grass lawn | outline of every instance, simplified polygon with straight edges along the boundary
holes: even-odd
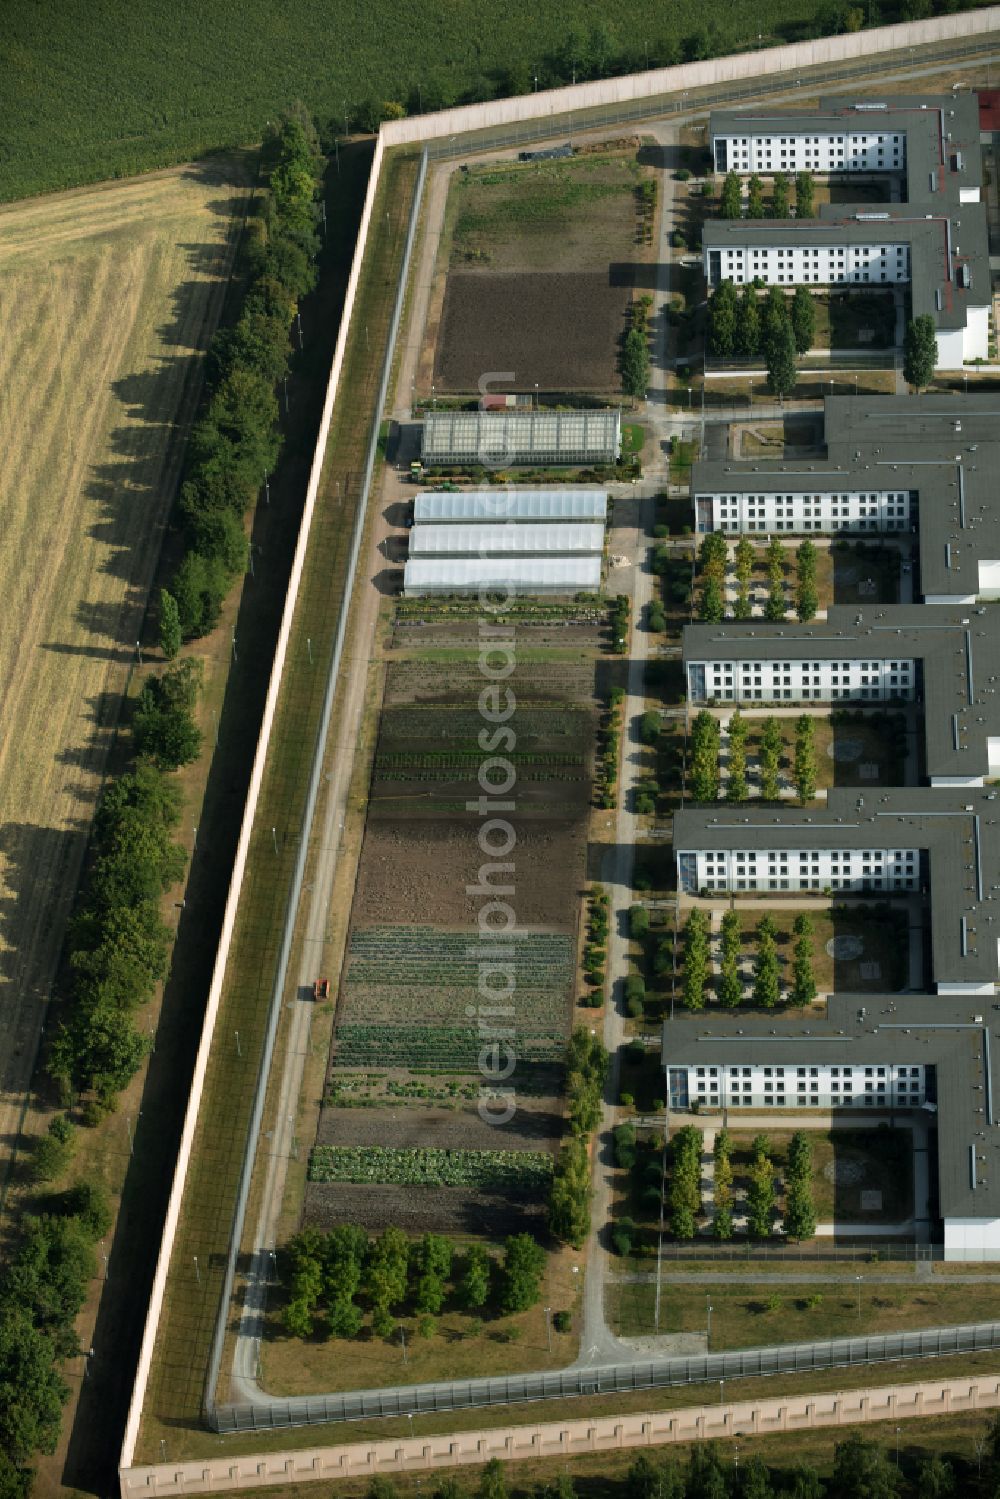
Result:
[[[883,350],[893,348],[895,343],[895,313],[893,292],[879,289],[870,291],[831,291],[814,294],[816,328],[813,349],[855,350]]]
[[[711,1351],[928,1327],[953,1325],[994,1318],[996,1298],[993,1286],[922,1284],[896,1287],[884,1284],[860,1284],[860,1298],[856,1288],[800,1286],[783,1293],[770,1284],[721,1285],[682,1287],[665,1277],[661,1287],[659,1333],[706,1331],[707,1305],[711,1304]],[[623,1337],[653,1335],[656,1288],[652,1283],[624,1284],[618,1282],[607,1288],[605,1306],[612,1329]]]
[[[633,422],[622,424],[622,456],[635,456],[641,453],[646,439],[646,429],[641,423]]]
[[[833,601],[839,604],[899,603],[900,553],[897,547],[877,543],[842,539],[835,541],[829,550],[833,560]]]
[[[900,1222],[913,1214],[912,1134],[908,1129],[868,1128],[807,1131],[812,1148],[812,1190],[818,1221],[862,1221],[881,1224]],[[754,1134],[732,1131],[734,1176],[738,1187],[750,1163],[750,1149]],[[784,1168],[792,1131],[766,1131],[771,1155],[780,1177]],[[879,1190],[883,1196],[880,1210],[861,1210],[861,1190]]]
[[[669,468],[670,482],[676,484],[688,484],[690,480],[691,467],[697,456],[698,446],[697,442],[693,440],[686,441],[674,439],[671,445]]]
[[[399,1331],[388,1339],[376,1338],[368,1327],[352,1339],[325,1338],[320,1330],[310,1339],[288,1337],[280,1323],[284,1296],[275,1296],[269,1306],[261,1352],[262,1386],[274,1395],[293,1395],[476,1376],[486,1368],[496,1373],[565,1367],[576,1355],[578,1332],[551,1332],[551,1348],[547,1333],[545,1309],[575,1311],[582,1277],[581,1256],[568,1248],[549,1255],[540,1303],[524,1313],[509,1317],[472,1316],[459,1310],[445,1311],[438,1318],[434,1337],[421,1337],[418,1316],[401,1315],[398,1322],[405,1335],[406,1363]]]
[[[755,407],[763,402],[770,407],[776,401],[766,391],[761,378],[757,378],[751,383],[747,377],[726,377],[707,380],[705,387],[705,408],[747,404],[752,390]],[[858,373],[857,394],[893,394],[895,389],[895,374],[888,370],[862,368]],[[802,370],[789,400],[818,399],[830,394],[830,379],[817,372]],[[836,381],[840,393],[846,393],[848,385],[854,386],[853,372],[850,377],[838,374]],[[674,399],[674,404],[687,406],[686,387],[685,392]],[[700,404],[699,392],[695,392],[695,404]]]
[[[905,981],[906,945],[901,943],[898,926],[887,924],[885,916],[865,915],[863,904],[833,913],[829,910],[809,910],[812,926],[813,970],[819,992],[841,991],[883,993],[897,991]],[[778,929],[777,944],[779,960],[784,968],[783,980],[789,980],[794,937],[792,928],[796,912],[794,905],[786,910],[772,910]],[[755,930],[762,914],[737,903],[735,908],[740,916],[744,938],[742,962],[748,969],[752,963]],[[842,943],[841,950],[855,952],[854,957],[835,957],[828,949],[836,939],[850,939],[850,945]]]

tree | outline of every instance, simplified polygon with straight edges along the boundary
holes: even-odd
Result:
[[[856,1433],[835,1446],[834,1464],[830,1490],[831,1499],[897,1499],[900,1485],[900,1475],[882,1447],[874,1442],[865,1440]]]
[[[789,180],[785,172],[778,172],[773,179],[773,185],[771,211],[772,217],[782,220],[789,217]]]
[[[660,714],[655,710],[648,710],[642,714],[637,728],[642,743],[648,745],[656,744],[660,736],[662,725]]]
[[[746,283],[740,297],[734,332],[734,353],[741,358],[752,358],[759,353],[761,338],[761,321],[756,288],[752,283]]]
[[[499,1302],[502,1313],[506,1315],[526,1310],[537,1303],[541,1294],[540,1283],[546,1260],[545,1252],[531,1235],[524,1233],[510,1236],[505,1243],[504,1258],[501,1271]]]
[[[650,918],[648,908],[640,904],[635,904],[629,907],[629,935],[634,940],[642,940],[648,935],[650,926]]]
[[[623,388],[626,393],[639,400],[645,400],[650,376],[650,362],[647,333],[643,329],[633,326],[625,336],[621,362]]]
[[[765,215],[765,208],[763,194],[763,185],[759,176],[755,173],[750,177],[748,185],[748,217],[752,219],[763,219]]]
[[[737,708],[731,716],[727,728],[729,752],[726,799],[732,801],[742,801],[747,799],[748,792],[746,777],[746,750],[748,735],[748,726]]]
[[[815,722],[809,714],[802,714],[797,718],[795,727],[794,778],[799,799],[803,802],[811,801],[816,795],[817,771],[815,749]]]
[[[775,938],[763,921],[757,925],[756,936],[757,948],[754,966],[753,1000],[756,1005],[765,1008],[773,1008],[780,1002],[780,969]]]
[[[722,585],[715,576],[705,579],[699,601],[698,616],[700,620],[714,623],[721,622],[725,616],[725,603]]]
[[[818,593],[815,580],[816,570],[816,549],[811,541],[805,540],[800,544],[796,557],[797,582],[796,603],[796,612],[800,620],[806,622],[815,616],[818,606]]]
[[[767,384],[769,392],[773,395],[783,397],[791,394],[795,387],[797,378],[795,337],[790,323],[786,321],[782,329],[769,343],[766,352]]]
[[[812,966],[812,942],[809,936],[799,936],[796,941],[793,952],[792,984],[789,997],[791,1004],[798,1007],[803,1007],[813,1002],[817,994],[817,987]]]
[[[761,1457],[755,1454],[748,1460],[741,1476],[740,1499],[774,1499],[774,1490],[771,1483],[769,1470]]]
[[[0,1312],[0,1388],[5,1396],[0,1402],[0,1450],[12,1465],[25,1465],[36,1452],[54,1453],[59,1434],[62,1406],[69,1392],[55,1367],[56,1353],[51,1338],[34,1325],[28,1307],[15,1305],[11,1298]]]
[[[905,332],[903,374],[908,383],[919,390],[929,384],[933,377],[938,358],[938,349],[933,318],[930,314],[924,314],[910,321]]]
[[[719,758],[721,734],[719,723],[708,710],[702,710],[696,717],[692,726],[690,741],[690,788],[692,797],[698,801],[712,801],[718,798],[719,782]]]
[[[177,602],[171,593],[165,589],[160,590],[160,639],[161,647],[166,658],[171,661],[177,655],[181,645],[182,637],[180,618]]]
[[[202,734],[192,716],[200,682],[200,662],[188,659],[168,668],[161,677],[149,677],[144,684],[138,700],[133,723],[133,729],[138,753],[148,758],[162,770],[171,770],[193,762],[201,751]]]
[[[954,1470],[949,1462],[936,1456],[921,1460],[917,1470],[914,1489],[915,1499],[952,1499],[956,1492],[956,1480]]]
[[[815,304],[811,293],[803,284],[796,288],[792,301],[791,320],[796,351],[800,355],[807,354],[815,339]]]
[[[795,187],[796,195],[796,217],[800,219],[814,217],[814,182],[811,172],[803,171],[797,174]]]
[[[784,586],[780,577],[772,576],[769,583],[769,589],[764,609],[764,618],[770,622],[780,622],[786,618],[786,603]]]
[[[630,1466],[627,1473],[626,1491],[630,1499],[684,1499],[685,1487],[683,1474],[675,1462],[656,1462],[643,1452]]]
[[[746,1196],[748,1233],[753,1237],[762,1238],[768,1237],[771,1233],[774,1204],[774,1170],[769,1158],[765,1155],[751,1162]]]
[[[692,1446],[689,1458],[686,1487],[687,1499],[726,1499],[729,1493],[728,1474],[722,1457],[714,1443]]]
[[[735,171],[729,171],[724,179],[720,201],[720,217],[728,220],[739,219],[742,215],[742,194],[740,178]]]
[[[463,1306],[469,1309],[477,1309],[483,1307],[489,1299],[493,1261],[483,1246],[473,1245],[465,1252],[462,1274],[457,1287],[458,1298]]]
[[[683,963],[683,1002],[686,1008],[696,1012],[704,1007],[704,988],[708,973],[709,938],[707,918],[702,910],[694,908],[690,913],[684,929]]]
[[[771,285],[764,299],[761,314],[761,336],[760,349],[766,359],[770,357],[771,350],[777,345],[789,325],[789,316],[788,303],[783,290],[780,286]]]
[[[711,352],[717,357],[726,358],[733,354],[737,318],[738,298],[732,281],[726,278],[713,291],[709,301],[710,339]]]
[[[818,1473],[811,1467],[799,1464],[795,1466],[788,1475],[788,1486],[783,1490],[782,1499],[823,1499],[824,1488]]]
[[[476,1491],[477,1499],[508,1499],[508,1491],[506,1483],[504,1466],[498,1459],[494,1458],[485,1465]]]
[[[549,1203],[549,1227],[554,1237],[578,1249],[585,1243],[590,1227],[591,1182],[589,1152],[584,1138],[576,1138],[566,1141],[561,1147],[554,1170]],[[534,1304],[538,1296],[537,1290],[528,1305]]]
[[[770,717],[763,722],[759,744],[759,753],[762,797],[767,800],[776,800],[779,795],[779,771],[781,755],[784,747],[781,731],[776,720]]]
[[[378,1325],[373,1321],[373,1326],[380,1336],[389,1335],[381,1328],[391,1329],[394,1324],[392,1310],[405,1300],[407,1294],[409,1247],[406,1235],[399,1228],[387,1227],[371,1246],[365,1268],[365,1287],[374,1312],[378,1318]]]

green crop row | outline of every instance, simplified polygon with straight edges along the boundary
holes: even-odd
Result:
[[[375,1147],[348,1147],[318,1146],[310,1153],[309,1180],[315,1182],[346,1182],[358,1184],[471,1187],[484,1190],[546,1191],[551,1183],[552,1158],[540,1152],[444,1150],[432,1148],[410,1149]]]

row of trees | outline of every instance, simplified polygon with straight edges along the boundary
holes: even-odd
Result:
[[[720,767],[721,731],[719,721],[706,709],[697,714],[692,724],[689,742],[688,784],[691,796],[698,802],[714,801],[718,798],[720,779]]]
[[[784,396],[794,389],[797,376],[796,361],[798,355],[808,352],[815,340],[815,304],[806,286],[797,287],[790,302],[781,286],[771,286],[763,299],[758,294],[764,282],[747,283],[739,295],[728,278],[717,285],[709,298],[708,342],[711,353],[721,359],[763,357],[767,369],[768,387],[770,394]]]
[[[29,1465],[36,1453],[53,1453],[58,1442],[62,1405],[70,1393],[60,1373],[61,1362],[81,1352],[74,1325],[86,1298],[88,1283],[96,1273],[94,1243],[108,1231],[112,1217],[101,1189],[83,1182],[65,1192],[51,1205],[57,1210],[24,1218],[4,1276],[0,1280],[0,1494],[6,1499],[23,1499],[29,1492],[33,1475]]]
[[[784,1229],[786,1235],[799,1240],[813,1237],[816,1230],[816,1215],[813,1197],[812,1180],[812,1150],[809,1138],[805,1131],[800,1130],[793,1133],[789,1145],[786,1169],[785,1190]]]
[[[765,203],[763,182],[757,174],[750,176],[747,187],[747,217],[751,219],[787,219],[790,215],[790,180],[785,172],[778,172],[772,179],[771,203]],[[729,171],[724,179],[720,200],[720,218],[732,220],[742,218],[742,179],[736,171]],[[799,219],[814,217],[814,181],[811,173],[802,170],[795,177],[795,217]]]
[[[688,1010],[699,1011],[705,1007],[710,965],[710,930],[707,914],[697,907],[692,909],[684,928],[682,1002]],[[781,961],[778,951],[778,930],[772,916],[765,912],[756,925],[751,1002],[760,1008],[771,1009],[781,1003]],[[727,1008],[737,1008],[744,1001],[744,986],[740,971],[743,942],[743,933],[739,914],[730,908],[721,918],[719,973],[716,989],[718,1001]],[[807,913],[799,911],[793,924],[792,980],[786,1002],[797,1007],[804,1007],[815,999],[817,992],[812,960],[813,924]]]
[[[935,1454],[901,1466],[883,1445],[856,1432],[834,1445],[832,1471],[824,1479],[815,1467],[798,1460],[789,1466],[771,1467],[756,1452],[734,1464],[731,1451],[713,1442],[692,1444],[686,1460],[656,1452],[641,1452],[619,1478],[604,1472],[583,1481],[586,1491],[632,1499],[903,1499],[955,1499],[959,1493],[994,1498],[1000,1483],[1000,1423],[995,1416],[973,1448],[983,1454],[981,1481],[964,1472],[961,1487],[953,1462]],[[443,1476],[429,1492],[430,1499],[509,1499],[507,1466],[494,1458],[483,1468],[477,1486],[469,1492],[451,1475]],[[533,1499],[576,1499],[577,1489],[567,1471],[530,1490]],[[398,1499],[392,1480],[381,1476],[372,1480],[365,1499]],[[530,1493],[522,1483],[517,1493]]]
[[[775,1171],[770,1152],[770,1142],[765,1134],[757,1134],[752,1141],[746,1193],[747,1221],[747,1230],[750,1237],[761,1238],[769,1237],[772,1231],[775,1200]]]
[[[639,400],[645,400],[650,376],[649,334],[648,317],[652,302],[652,296],[645,295],[635,299],[631,305],[630,314],[630,325],[624,337],[621,359],[622,382],[625,393]]]
[[[713,1150],[713,1208],[712,1231],[714,1237],[721,1241],[728,1241],[733,1235],[732,1191],[733,1185],[733,1170],[731,1162],[732,1146],[730,1133],[724,1128],[716,1133]]]
[[[571,1137],[562,1145],[554,1168],[549,1207],[549,1227],[554,1237],[579,1249],[584,1244],[590,1227],[591,1181],[589,1138],[600,1122],[603,1091],[609,1064],[609,1057],[601,1039],[587,1028],[579,1027],[573,1031],[567,1049],[566,1070],[567,1116]]]
[[[404,1309],[419,1315],[421,1334],[432,1337],[437,1328],[436,1320],[448,1300],[465,1311],[480,1312],[491,1306],[504,1316],[527,1310],[539,1301],[546,1253],[530,1234],[517,1234],[506,1239],[502,1260],[492,1256],[483,1246],[473,1244],[456,1258],[451,1240],[431,1232],[412,1242],[399,1228],[388,1227],[374,1240],[358,1226],[342,1225],[327,1233],[307,1227],[289,1243],[286,1258],[288,1297],[282,1318],[290,1336],[309,1337],[321,1326],[329,1337],[351,1338],[361,1330],[366,1308],[370,1310],[372,1332],[381,1338],[391,1336]]]
[[[268,144],[269,186],[246,230],[244,256],[249,283],[239,320],[217,333],[209,350],[206,399],[190,440],[177,510],[186,550],[170,591],[161,596],[161,641],[169,657],[181,641],[203,635],[215,626],[232,580],[245,571],[248,557],[245,517],[280,453],[276,385],[287,376],[290,353],[289,333],[300,300],[315,286],[318,244],[316,196],[321,160],[316,135],[308,116],[301,112],[284,119]]]
[[[704,621],[718,623],[726,617],[725,590],[728,550],[726,540],[722,532],[710,532],[699,547],[698,570],[700,589],[698,600],[698,618]],[[796,615],[805,623],[815,617],[819,602],[817,583],[817,548],[806,538],[796,549]],[[763,617],[772,622],[780,622],[786,618],[785,577],[788,556],[779,538],[771,537],[765,553],[768,588]],[[734,550],[734,567],[737,589],[732,614],[737,621],[751,618],[750,586],[756,553],[753,544],[745,537],[741,537]]]
[[[671,1232],[677,1239],[688,1240],[694,1237],[697,1219],[701,1211],[701,1161],[703,1137],[700,1131],[692,1126],[683,1126],[672,1136],[670,1146],[670,1178],[668,1190],[668,1202]]]

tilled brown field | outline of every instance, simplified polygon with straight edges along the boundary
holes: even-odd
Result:
[[[632,289],[603,272],[536,273],[453,271],[448,277],[433,376],[437,390],[459,393],[474,392],[484,371],[513,371],[508,388],[530,392],[536,384],[546,390],[616,391],[619,387],[618,355]]]
[[[375,1233],[387,1227],[399,1227],[413,1236],[428,1231],[502,1238],[512,1233],[542,1229],[545,1203],[488,1194],[465,1188],[375,1186],[335,1183],[310,1183],[306,1189],[305,1221],[326,1230],[345,1223],[358,1224]]]
[[[589,638],[574,626],[571,648],[531,660],[532,628],[519,629],[518,639],[528,658],[506,682],[519,704],[510,722],[517,742],[503,746],[517,769],[510,820],[516,843],[502,858],[510,863],[516,930],[507,941],[511,1013],[504,1021],[517,1064],[511,1079],[517,1110],[507,1126],[490,1125],[477,1114],[480,1056],[495,1020],[480,1021],[485,1002],[477,921],[485,904],[481,867],[501,857],[479,847],[481,816],[466,805],[482,796],[479,695],[485,682],[468,647],[469,621],[454,621],[454,645],[439,619],[430,660],[389,658],[366,826],[338,1000],[330,1069],[316,1142],[323,1145],[453,1150],[555,1150],[562,1133],[562,1105],[558,1095],[561,1061],[572,1018],[575,944],[586,864],[596,713],[594,686],[601,622],[595,619]],[[313,1183],[306,1194],[306,1218],[321,1225],[352,1220],[374,1230],[393,1222],[409,1228],[509,1233],[512,1213],[540,1213],[545,1204],[471,1189]]]

